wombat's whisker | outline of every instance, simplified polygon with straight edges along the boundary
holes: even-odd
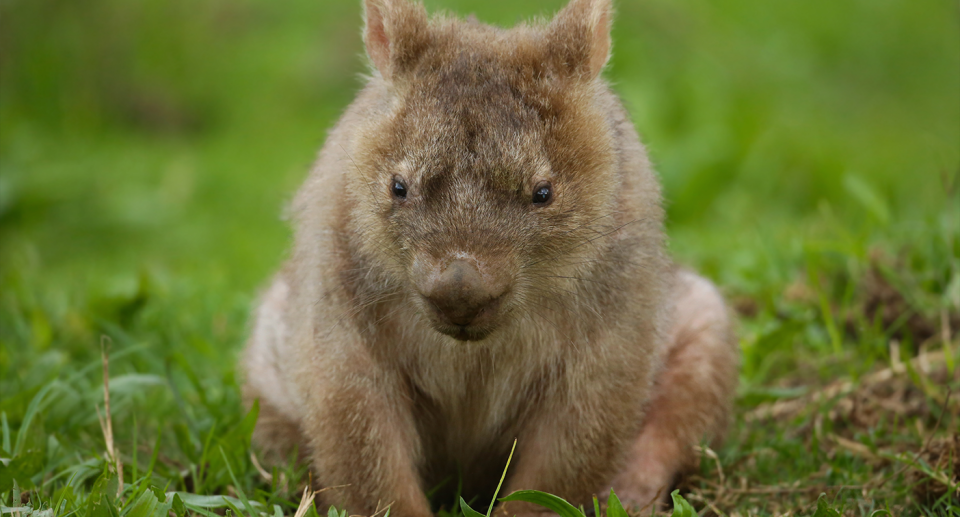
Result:
[[[629,225],[648,220],[646,218],[638,218],[617,226],[611,230],[603,233],[595,237],[587,239],[571,247],[564,250],[564,253],[568,253],[593,242],[601,238],[606,237],[621,230]],[[547,257],[547,258],[528,263],[520,267],[526,268],[537,264],[546,260],[552,259],[554,257]]]
[[[345,319],[354,317],[370,307],[379,303],[384,303],[403,298],[403,293],[392,293],[388,295],[373,295],[370,300],[363,301],[357,306],[343,312],[329,328],[325,335],[327,338]]]
[[[559,236],[564,236],[588,227],[597,221],[618,215],[623,212],[617,210],[605,214],[590,220],[586,221],[575,227],[559,234]]]
[[[568,279],[575,280],[583,282],[590,282],[598,284],[611,289],[614,289],[614,286],[612,286],[608,283],[600,281],[594,279],[590,279],[577,276],[550,275],[533,275],[539,278],[547,278]]]

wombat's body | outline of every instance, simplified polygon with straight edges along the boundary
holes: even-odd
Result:
[[[428,20],[421,6],[402,0],[367,0],[366,50],[378,70],[332,132],[294,204],[296,235],[292,256],[262,300],[245,360],[247,397],[260,399],[261,413],[254,439],[266,453],[284,455],[297,446],[322,486],[348,485],[322,494],[325,501],[364,514],[391,503],[391,515],[431,515],[424,492],[444,482],[452,489],[461,475],[465,492],[490,497],[515,437],[519,440],[505,490],[540,489],[581,504],[612,486],[623,499],[642,506],[668,487],[701,439],[718,439],[726,424],[736,376],[736,351],[723,301],[709,282],[674,267],[664,253],[659,185],[623,107],[599,77],[609,50],[609,0],[575,0],[549,24],[505,30],[451,19]],[[523,513],[536,509],[519,505],[508,510]]]

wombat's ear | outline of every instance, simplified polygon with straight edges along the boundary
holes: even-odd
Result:
[[[368,56],[384,78],[391,79],[412,67],[429,42],[428,18],[423,5],[409,0],[364,0],[365,22],[364,39]]]
[[[609,58],[611,42],[610,35],[612,12],[611,0],[573,0],[553,19],[547,30],[547,57],[561,73],[589,80],[597,77]]]

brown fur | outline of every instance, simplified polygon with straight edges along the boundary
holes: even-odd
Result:
[[[519,441],[505,490],[543,489],[579,505],[612,485],[629,503],[644,505],[692,459],[692,444],[722,435],[736,379],[736,348],[723,300],[708,281],[675,268],[663,250],[661,191],[645,152],[621,104],[599,75],[609,53],[610,0],[575,0],[549,23],[506,30],[445,17],[428,18],[422,6],[406,0],[366,0],[368,53],[375,68],[368,83],[334,129],[294,203],[295,241],[292,256],[261,301],[245,361],[247,398],[260,400],[261,413],[254,439],[269,456],[283,456],[296,446],[309,461],[320,486],[349,485],[322,493],[325,502],[369,515],[379,505],[392,504],[392,516],[431,515],[424,491],[461,471],[465,491],[489,497],[515,437]],[[480,324],[450,330],[423,293],[424,279],[453,261],[466,261],[478,282],[509,286]],[[530,204],[535,187],[546,180],[553,186],[553,200],[544,206]],[[390,194],[396,177],[409,188],[406,200]],[[536,511],[517,504],[503,511]]]

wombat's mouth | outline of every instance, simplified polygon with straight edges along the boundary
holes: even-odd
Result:
[[[453,327],[435,328],[440,332],[450,336],[460,341],[479,341],[484,339],[492,333],[494,329],[492,328],[476,328],[468,326],[451,326]]]
[[[451,311],[448,307],[442,308],[428,299],[424,299],[432,326],[439,332],[461,341],[479,341],[484,339],[496,330],[499,317],[501,303],[503,295],[488,302],[480,309],[467,310],[468,316],[463,316],[461,312]]]

